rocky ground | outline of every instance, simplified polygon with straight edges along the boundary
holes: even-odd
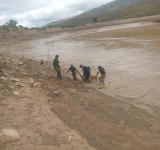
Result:
[[[17,150],[21,149],[26,150],[48,149],[47,150],[53,149],[68,150],[75,149],[80,150],[84,149],[89,150],[97,149],[104,150],[159,150],[160,144],[160,119],[158,115],[150,114],[143,109],[141,109],[121,100],[105,95],[97,91],[93,88],[86,87],[81,81],[74,82],[70,79],[64,76],[62,81],[57,79],[54,71],[50,68],[28,59],[11,56],[2,53],[0,56],[0,128],[1,131],[0,136],[0,150]],[[14,134],[16,136],[7,136],[7,134],[10,130],[6,133],[3,129],[12,129],[18,132]]]

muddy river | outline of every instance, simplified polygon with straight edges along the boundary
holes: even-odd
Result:
[[[80,31],[72,31],[53,35],[49,38],[33,40],[22,44],[21,43],[13,45],[12,47],[14,54],[21,55],[23,49],[23,55],[29,58],[33,58],[39,61],[42,59],[46,61],[50,56],[50,64],[54,58],[57,53],[60,57],[60,62],[63,69],[64,74],[71,64],[74,64],[76,68],[80,70],[79,65],[80,64],[86,65],[91,67],[92,75],[95,75],[97,71],[97,67],[100,65],[106,69],[107,73],[107,77],[105,81],[105,85],[106,86],[102,87],[99,82],[94,82],[92,85],[105,94],[120,98],[134,104],[149,110],[150,107],[154,108],[155,111],[159,111],[160,103],[160,24],[156,23],[144,22],[146,23],[135,23],[103,27],[103,28],[88,29]],[[72,77],[70,74],[68,76]]]

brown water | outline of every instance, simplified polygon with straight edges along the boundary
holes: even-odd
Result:
[[[151,105],[157,110],[160,105],[160,24],[156,23],[134,23],[130,24],[109,26],[106,27],[80,31],[68,32],[54,35],[49,38],[33,40],[24,44],[16,44],[11,47],[14,49],[14,54],[22,55],[22,48],[23,50],[23,55],[38,60],[42,59],[47,61],[48,53],[52,61],[57,53],[60,57],[60,61],[65,71],[73,63],[79,70],[79,64],[90,66],[92,69],[92,75],[95,75],[97,71],[97,67],[100,65],[106,69],[107,73],[107,78],[105,82],[105,87],[99,90],[105,93],[105,94],[110,95],[124,99],[126,98],[135,104],[146,106]],[[97,87],[95,88],[101,87],[99,83],[93,83],[92,86]]]

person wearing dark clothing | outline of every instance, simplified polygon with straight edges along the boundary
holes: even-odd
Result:
[[[102,82],[104,85],[104,80],[106,76],[106,73],[103,67],[99,66],[98,65],[99,72],[98,70],[98,74],[100,71],[101,75],[99,78],[100,82]]]
[[[43,60],[41,60],[41,65],[43,65]]]
[[[90,67],[85,67],[87,66],[80,65],[80,69],[81,67],[83,71],[83,78],[87,79],[85,80],[89,82],[91,81],[89,79],[90,75]]]
[[[67,74],[70,70],[72,73],[72,74],[74,81],[77,81],[77,76],[76,72],[78,72],[79,73],[77,69],[72,65],[71,66],[67,72]]]
[[[61,70],[59,63],[59,59],[58,61],[59,56],[57,55],[56,54],[54,61],[53,59],[53,64],[55,71],[56,69],[57,74],[57,78],[63,79],[62,78],[60,70]]]

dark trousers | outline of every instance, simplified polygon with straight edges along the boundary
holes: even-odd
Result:
[[[90,76],[90,72],[87,72],[85,75],[85,77],[86,81],[90,82],[89,78]]]
[[[57,75],[57,79],[58,78],[62,79],[61,73],[59,68],[56,68]]]

